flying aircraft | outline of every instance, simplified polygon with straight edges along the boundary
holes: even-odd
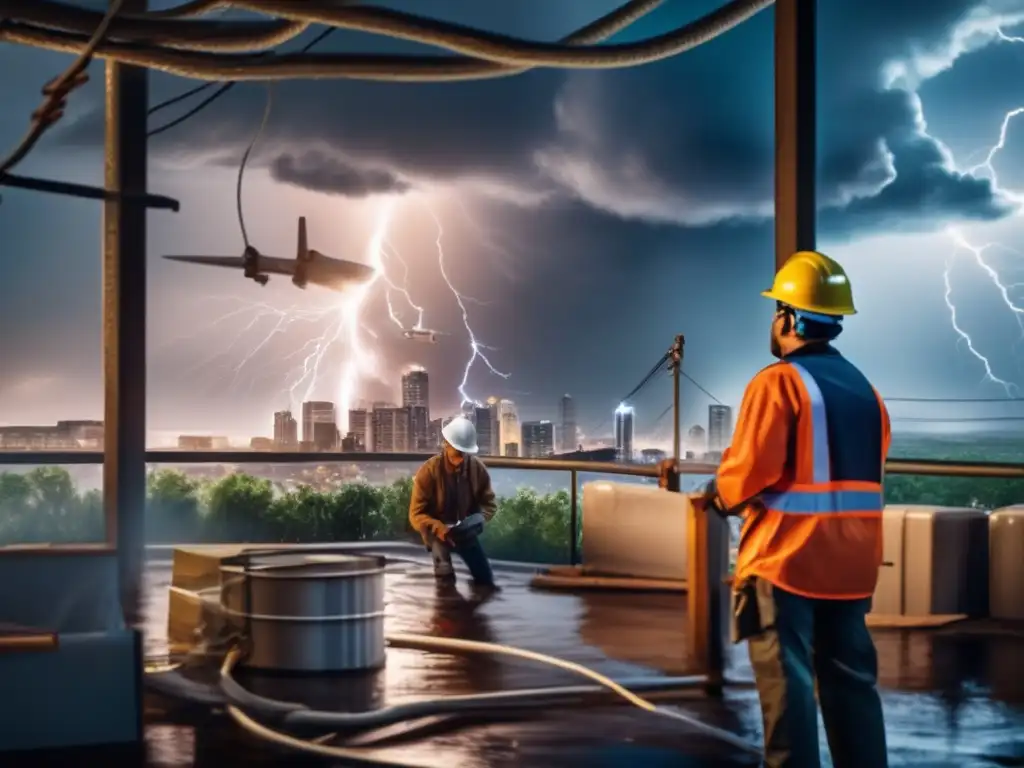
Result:
[[[414,328],[404,331],[403,335],[408,339],[424,343],[437,344],[439,336],[448,335],[442,332],[420,328]]]
[[[163,257],[174,261],[244,270],[244,276],[265,287],[271,275],[291,276],[294,286],[303,289],[310,283],[334,290],[341,290],[349,286],[365,283],[373,277],[375,269],[366,265],[350,261],[332,258],[308,247],[306,221],[305,216],[298,219],[298,242],[295,260],[264,255],[252,246],[247,247],[241,256],[173,255]]]

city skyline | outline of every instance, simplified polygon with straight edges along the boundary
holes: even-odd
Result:
[[[683,369],[721,402],[738,404],[749,377],[770,361],[766,336],[771,307],[757,295],[771,279],[771,13],[763,13],[727,35],[673,60],[625,72],[533,72],[499,81],[416,88],[354,82],[281,83],[269,125],[245,175],[244,207],[249,235],[263,253],[291,253],[297,217],[307,216],[310,242],[337,257],[383,266],[395,288],[380,281],[349,316],[354,300],[274,280],[264,289],[227,270],[206,275],[159,258],[173,252],[241,253],[235,202],[236,163],[263,114],[265,89],[245,83],[197,117],[151,142],[150,188],[181,200],[182,212],[149,215],[149,426],[155,435],[208,432],[242,436],[267,430],[264,414],[299,409],[303,401],[399,401],[398,375],[413,362],[434,371],[432,406],[451,411],[466,394],[482,403],[491,395],[516,402],[520,421],[562,421],[557,400],[571,391],[579,430],[590,436],[679,332],[686,335]],[[820,10],[820,246],[845,263],[861,309],[838,343],[888,398],[1000,398],[1024,385],[1015,350],[1020,315],[1013,273],[1024,230],[1020,216],[1022,140],[1013,119],[1000,142],[1003,118],[1021,103],[1011,73],[1024,62],[1019,36],[1024,3],[902,3],[867,0],[853,8],[825,5]],[[0,322],[7,331],[0,347],[0,424],[102,418],[99,204],[9,189],[0,206],[0,227],[15,258],[0,285]],[[93,184],[103,177],[99,124],[102,78],[95,64],[90,84],[74,94],[66,117],[25,161],[24,172]],[[0,51],[3,66],[26,75],[6,82],[0,141],[16,143],[39,98],[38,87],[67,63],[67,56],[7,46]],[[554,39],[612,4],[541,3],[530,15],[488,3],[460,10],[464,23],[507,29],[538,39]],[[994,426],[971,418],[1024,417],[1021,400],[1005,403],[897,403],[895,418],[950,421],[900,423],[899,430],[954,434]],[[666,376],[634,401],[640,435],[672,399]],[[644,36],[713,5],[702,0],[691,8],[666,6],[637,26]],[[683,381],[683,430],[701,422],[713,398]],[[152,76],[153,103],[180,93],[188,84],[158,73]],[[434,344],[404,335],[415,324],[439,333]],[[317,339],[342,339],[317,358]],[[971,246],[990,242],[1003,244],[975,254]],[[362,103],[357,115],[335,105]]]

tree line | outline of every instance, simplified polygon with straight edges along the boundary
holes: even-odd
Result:
[[[407,478],[382,486],[361,482],[348,483],[335,490],[319,491],[305,485],[290,490],[267,479],[239,473],[214,480],[194,478],[174,468],[152,471],[147,477],[146,539],[149,544],[242,542],[283,543],[420,540],[407,524],[413,479]],[[69,472],[61,467],[40,467],[25,473],[0,472],[0,544],[92,542],[104,539],[104,519],[101,492],[94,490],[79,493]],[[543,495],[522,487],[514,495],[498,498],[498,513],[485,532],[485,543],[492,558],[551,563],[568,562],[571,500],[567,490]]]
[[[407,516],[411,490],[410,477],[381,487],[357,481],[334,490],[317,491],[305,485],[289,490],[266,479],[244,474],[232,474],[216,480],[196,479],[174,468],[152,471],[147,482],[146,535],[148,543],[248,542],[275,543],[419,540],[408,527]],[[68,470],[60,467],[40,467],[24,473],[0,472],[0,544],[62,543],[102,541],[104,534],[102,499],[99,490],[78,491]],[[571,501],[567,490],[543,495],[522,487],[513,495],[499,498],[499,511],[485,533],[485,544],[493,558],[552,563],[568,561]],[[973,507],[995,509],[1024,502],[1024,480],[891,476],[886,479],[886,503]]]

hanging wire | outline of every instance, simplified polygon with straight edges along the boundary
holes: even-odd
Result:
[[[245,248],[249,250],[250,244],[245,223],[242,198],[243,180],[248,161],[252,152],[262,135],[268,122],[273,103],[273,85],[268,83],[266,100],[262,118],[259,126],[243,155],[239,168],[236,186],[236,202],[239,224]]]
[[[237,85],[237,81],[222,84],[209,96],[180,116],[156,128],[152,129],[147,133],[148,137],[157,136],[185,122],[198,114],[223,96]],[[156,105],[149,110],[149,115],[214,87],[215,83],[204,83]],[[335,28],[331,27],[323,30],[300,50],[301,53],[308,52],[334,32]]]

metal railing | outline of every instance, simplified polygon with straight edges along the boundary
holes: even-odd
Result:
[[[272,464],[318,464],[421,463],[433,455],[420,453],[306,452],[150,450],[146,452],[146,462],[152,464],[202,465],[217,464],[235,465]],[[550,458],[538,459],[489,456],[483,458],[489,468],[496,469],[568,472],[570,476],[570,563],[577,564],[579,532],[578,473],[603,474],[654,478],[659,476],[659,466],[648,464],[631,464]],[[1024,464],[1004,463],[969,463],[940,460],[909,459],[887,461],[886,470],[890,474],[998,478],[1024,478]],[[104,453],[97,451],[25,451],[0,451],[0,465],[94,465],[103,463]],[[717,464],[681,461],[677,464],[680,474],[695,475],[710,475],[715,473]],[[53,553],[79,550],[97,552],[109,551],[115,542],[109,541],[109,547],[90,545],[51,546],[39,548]],[[28,546],[15,548],[22,552],[33,550]]]
[[[144,456],[148,464],[192,465],[323,464],[414,464],[426,461],[434,454],[410,453],[260,451],[214,451],[148,450]],[[482,459],[490,469],[563,472],[570,473],[570,564],[578,563],[579,519],[578,480],[580,473],[657,478],[661,472],[656,464],[633,464],[552,458],[539,459],[486,456]],[[1014,479],[1024,478],[1024,463],[964,462],[922,459],[893,459],[885,465],[888,474]],[[19,451],[0,451],[0,466],[59,465],[97,465],[103,463],[104,455],[102,451],[41,451],[23,450]],[[0,552],[81,553],[104,553],[116,550],[116,542],[109,531],[107,544],[35,545],[0,547]],[[714,475],[718,464],[687,461],[681,461],[676,464],[681,475]]]

